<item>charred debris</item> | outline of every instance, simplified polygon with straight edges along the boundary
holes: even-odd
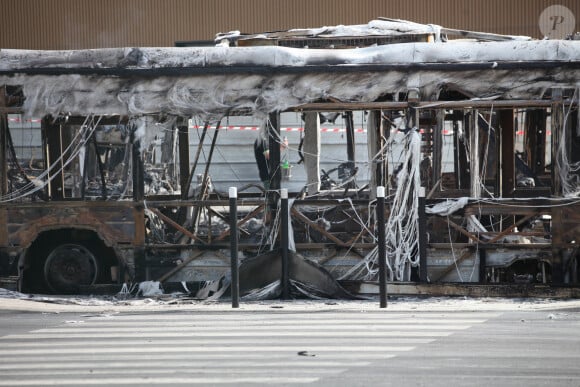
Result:
[[[234,185],[239,190],[239,254],[241,261],[276,255],[280,244],[279,192],[284,187],[290,192],[290,246],[296,255],[321,269],[315,276],[298,276],[310,295],[341,296],[333,281],[338,281],[355,293],[373,292],[379,259],[386,259],[389,283],[430,290],[461,283],[574,289],[578,288],[580,225],[580,115],[578,107],[580,87],[580,42],[573,40],[542,40],[457,30],[381,18],[364,25],[282,31],[251,35],[234,32],[216,35],[216,47],[120,48],[68,51],[0,50],[0,284],[27,292],[73,293],[101,286],[113,287],[132,282],[183,283],[191,293],[228,276],[230,237],[227,188]],[[378,186],[387,188],[386,257],[377,256],[375,197]],[[247,276],[263,289],[266,265],[253,265]],[[267,150],[265,179],[261,179],[256,159]],[[257,139],[264,147],[256,152]]]

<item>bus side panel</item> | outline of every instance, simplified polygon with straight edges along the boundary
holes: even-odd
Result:
[[[108,205],[101,203],[52,203],[32,205],[15,206],[6,209],[6,214],[7,244],[27,248],[41,232],[63,228],[73,228],[95,230],[107,245],[113,247],[120,243],[131,244],[135,242],[135,226],[133,205]]]

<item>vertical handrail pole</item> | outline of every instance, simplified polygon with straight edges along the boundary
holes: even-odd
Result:
[[[418,238],[419,246],[419,273],[420,281],[424,283],[428,282],[427,254],[427,223],[425,205],[426,207],[425,187],[419,187],[418,206],[418,224],[419,240]]]
[[[230,218],[230,235],[231,257],[231,286],[232,308],[239,308],[239,282],[238,259],[238,243],[237,208],[237,191],[236,187],[229,187],[229,194]]]
[[[386,272],[386,243],[385,220],[385,186],[377,186],[377,198],[376,211],[378,238],[378,252],[379,274],[379,284],[380,308],[387,308],[387,295]]]
[[[281,205],[281,246],[282,268],[281,278],[282,286],[282,299],[286,300],[290,298],[290,287],[289,264],[289,214],[288,191],[287,189],[280,189]]]

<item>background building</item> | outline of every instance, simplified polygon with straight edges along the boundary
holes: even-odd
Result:
[[[544,18],[545,28],[577,31],[580,18],[580,2],[576,0],[408,0],[400,1],[372,0],[126,0],[0,0],[0,48],[43,49],[74,49],[135,46],[173,46],[177,41],[212,40],[216,33],[237,30],[247,33],[346,24],[363,24],[378,17],[398,18],[423,23],[431,23],[453,28],[541,38],[545,35],[540,28],[540,16],[547,7],[560,4],[570,11],[562,13],[557,9]]]

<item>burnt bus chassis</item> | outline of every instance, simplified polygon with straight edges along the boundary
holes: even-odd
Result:
[[[63,136],[69,123],[81,124],[87,114],[117,112],[114,123],[128,119],[133,115],[188,117],[209,112],[212,117],[255,113],[270,114],[270,195],[254,197],[240,223],[256,215],[250,206],[262,206],[273,214],[281,181],[278,148],[279,111],[320,112],[368,111],[369,155],[373,155],[369,187],[333,193],[311,206],[295,200],[291,218],[299,252],[318,249],[312,256],[328,265],[342,259],[346,267],[365,257],[374,246],[374,195],[378,186],[392,187],[394,165],[388,165],[384,147],[395,116],[405,116],[405,131],[423,130],[423,154],[433,162],[420,171],[427,198],[410,211],[419,214],[419,246],[411,254],[421,258],[410,279],[426,282],[472,281],[502,283],[578,284],[578,195],[567,188],[577,182],[579,161],[578,86],[580,59],[575,41],[521,41],[510,38],[508,42],[411,43],[356,49],[316,51],[275,47],[235,48],[135,48],[62,51],[0,50],[0,114],[0,230],[1,278],[17,279],[22,290],[30,290],[49,279],[58,290],[78,290],[78,284],[135,281],[158,278],[166,280],[196,262],[200,251],[219,251],[227,241],[227,230],[203,234],[184,226],[182,206],[192,205],[216,215],[227,220],[224,197],[204,195],[200,202],[188,202],[182,197],[144,197],[144,167],[137,142],[132,139],[132,200],[112,201],[78,199],[68,200],[64,177],[57,172],[35,198],[13,200],[14,179],[25,172],[10,159],[10,140],[7,113],[22,113],[42,118],[44,168],[48,169],[62,154]],[[179,127],[179,187],[188,187],[191,181],[187,129]],[[453,128],[453,173],[444,173],[442,166],[442,134],[448,124]],[[431,205],[459,198],[469,198],[459,210],[443,215],[430,214]],[[525,155],[516,158],[515,134],[525,127]],[[523,162],[526,173],[537,185],[523,188],[516,180]],[[329,208],[338,213],[333,221],[319,224],[318,215]],[[173,233],[173,238],[156,237],[154,223]],[[352,125],[346,137],[348,160],[352,161]],[[241,232],[241,244],[248,236],[248,248],[264,245]],[[185,92],[184,99],[170,100],[167,95],[177,90]],[[153,272],[155,265],[166,265],[172,268],[160,274]],[[169,259],[171,248],[186,253]],[[139,107],[131,104],[132,97],[141,98]],[[387,205],[389,214],[400,209]],[[306,125],[305,132],[317,133]]]
[[[49,201],[11,202],[0,204],[0,251],[3,286],[12,286],[17,279],[20,291],[78,292],[88,284],[106,284],[155,279],[167,280],[209,250],[226,258],[222,251],[229,247],[228,230],[216,234],[210,231],[203,235],[183,229],[178,216],[180,208],[192,206],[218,215],[227,221],[227,200],[214,195],[203,200],[186,200],[178,196],[158,198],[144,196],[140,156],[136,151],[133,156],[137,167],[133,172],[133,200],[117,201],[87,200],[67,200],[57,194],[63,178],[52,180],[48,187],[53,194]],[[491,184],[502,199],[471,199],[463,209],[450,216],[424,215],[421,220],[428,231],[428,237],[420,239],[421,265],[414,274],[415,283],[440,283],[464,261],[477,260],[477,283],[513,283],[519,281],[557,285],[578,285],[577,239],[580,235],[579,203],[575,198],[553,200],[559,193],[557,166],[553,166],[548,177],[550,186],[533,189],[519,189],[515,183],[514,146],[514,111],[520,110],[548,112],[540,117],[551,116],[552,149],[555,154],[562,117],[557,115],[560,106],[576,107],[578,102],[554,92],[551,100],[535,101],[442,101],[437,111],[432,102],[410,101],[355,104],[333,103],[317,103],[301,106],[299,110],[304,112],[366,110],[380,114],[404,110],[421,121],[425,118],[417,112],[431,111],[425,115],[432,122],[420,123],[421,127],[432,129],[433,136],[426,141],[434,144],[430,152],[437,152],[437,134],[442,132],[442,112],[495,111],[500,127],[502,141],[498,148],[502,155],[502,171]],[[367,215],[374,210],[372,189],[346,192],[352,200],[347,206],[341,199],[345,192],[334,193],[322,200],[296,199],[291,214],[295,235],[305,230],[319,233],[319,241],[297,240],[296,248],[323,264],[346,252],[361,258],[376,245],[375,238],[366,231],[375,229],[371,215],[369,224],[362,225],[352,221],[341,230],[326,229],[318,225],[314,216],[301,212],[301,206],[337,206],[341,212],[341,220],[354,217],[352,211]],[[272,195],[241,197],[240,205],[249,209],[240,215],[240,227],[254,216],[263,216],[264,209],[276,205],[276,193],[280,185],[280,177],[273,173]],[[445,200],[469,194],[469,187],[458,183],[464,170],[455,169],[455,186],[444,190],[437,189],[435,181],[426,186],[429,194],[423,205],[429,206]],[[158,215],[167,228],[185,235],[185,242],[152,241],[148,236],[146,209]],[[7,113],[18,113],[18,108],[6,106],[2,111],[1,131],[3,194],[8,193],[8,170]],[[502,228],[492,231],[471,230],[464,220],[471,215],[502,219]],[[180,147],[182,185],[189,179],[189,159],[184,145]],[[548,219],[548,226],[522,233],[517,228],[539,219]],[[386,165],[377,165],[375,185],[386,185]],[[239,250],[256,251],[256,240],[245,241],[242,229]],[[509,242],[509,237],[540,237],[543,242],[525,243]],[[441,252],[449,256],[451,249],[456,251],[453,263],[440,265]],[[43,119],[42,129],[50,138],[50,130],[59,120]],[[563,129],[575,134],[578,126],[577,120]],[[48,145],[46,157],[55,160],[54,148]],[[381,122],[374,129],[384,138],[384,128]],[[187,135],[181,130],[180,142],[188,144]],[[529,125],[545,128],[546,121]],[[46,264],[48,259],[55,262],[52,266]],[[363,291],[358,283],[354,288]],[[184,261],[182,251],[187,251]]]

